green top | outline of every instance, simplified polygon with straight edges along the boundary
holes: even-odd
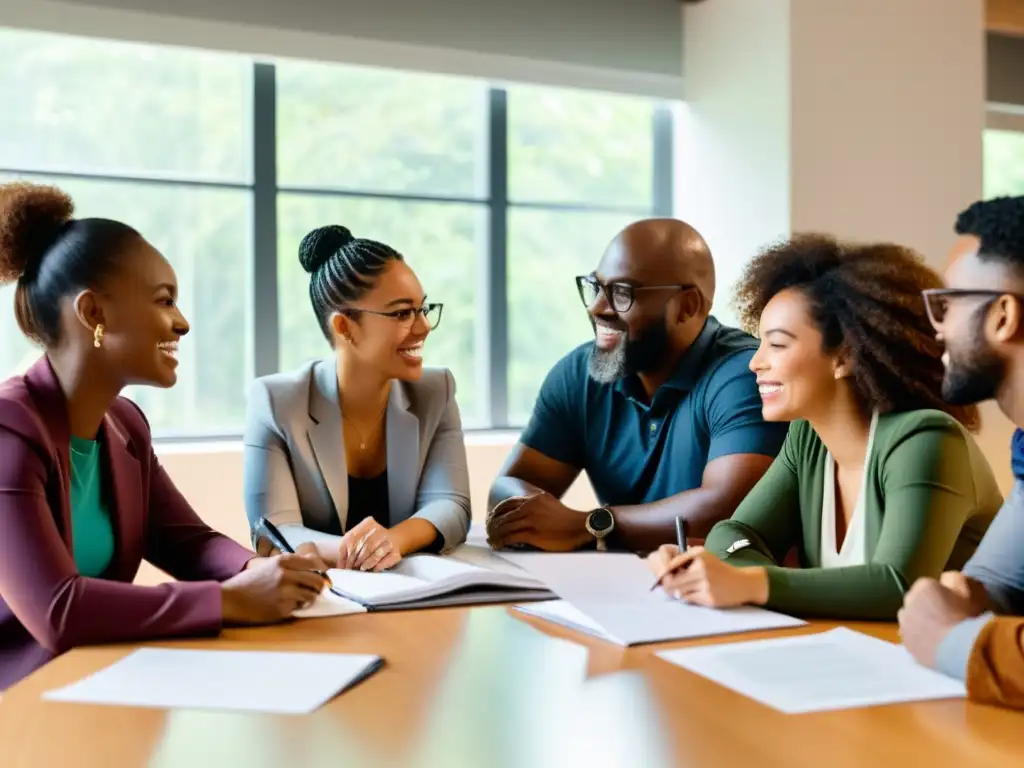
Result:
[[[865,467],[864,498],[866,565],[821,569],[820,548],[824,478],[827,450],[807,421],[793,422],[779,456],[729,520],[717,523],[706,540],[706,549],[737,566],[766,566],[769,582],[768,607],[785,613],[849,619],[894,620],[906,590],[919,577],[936,577],[945,569],[959,569],[971,556],[1002,502],[997,483],[977,444],[958,421],[937,410],[921,410],[879,416],[873,449]],[[779,567],[794,545],[798,551],[801,569]],[[728,547],[745,538],[750,544],[727,554]]]
[[[89,577],[99,577],[107,568],[112,560],[114,548],[114,535],[112,525],[101,495],[100,450],[99,442],[72,437],[70,445],[70,462],[71,480],[70,501],[74,560],[80,574]]]

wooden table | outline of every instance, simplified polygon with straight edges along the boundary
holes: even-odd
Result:
[[[639,768],[758,766],[842,768],[846,766],[969,766],[1024,766],[1024,715],[955,700],[788,717],[654,657],[653,651],[686,643],[624,649],[521,616],[510,608],[497,606],[468,609],[441,609],[310,620],[275,627],[226,631],[217,639],[158,643],[172,647],[378,653],[386,658],[386,668],[311,715],[300,717],[90,706],[42,701],[41,694],[107,665],[131,650],[129,646],[86,648],[67,653],[9,690],[0,702],[0,765],[4,768],[181,768],[192,767],[296,768],[394,766],[462,768],[635,766]],[[893,625],[851,624],[853,628],[894,641]],[[835,626],[823,622],[809,628],[724,638],[731,640],[800,633]],[[266,674],[267,686],[287,684]]]

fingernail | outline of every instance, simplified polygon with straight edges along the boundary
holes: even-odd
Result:
[[[676,590],[672,592],[674,599],[682,599],[682,594],[680,590]]]

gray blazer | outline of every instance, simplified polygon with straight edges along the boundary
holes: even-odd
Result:
[[[244,500],[251,531],[262,515],[277,526],[293,547],[308,541],[339,541],[339,537],[324,533],[332,516],[336,516],[345,532],[348,507],[348,477],[334,357],[309,362],[296,371],[271,375],[255,380],[249,395],[244,443]],[[455,381],[448,369],[426,368],[419,382],[393,381],[386,413],[386,442],[390,520],[392,525],[413,516],[431,521],[443,537],[445,551],[465,541],[471,519],[467,462],[459,411],[455,399]]]

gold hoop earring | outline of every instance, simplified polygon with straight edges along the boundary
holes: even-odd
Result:
[[[104,335],[105,330],[103,324],[98,324],[95,329],[94,334],[94,347],[98,349],[102,346]]]

